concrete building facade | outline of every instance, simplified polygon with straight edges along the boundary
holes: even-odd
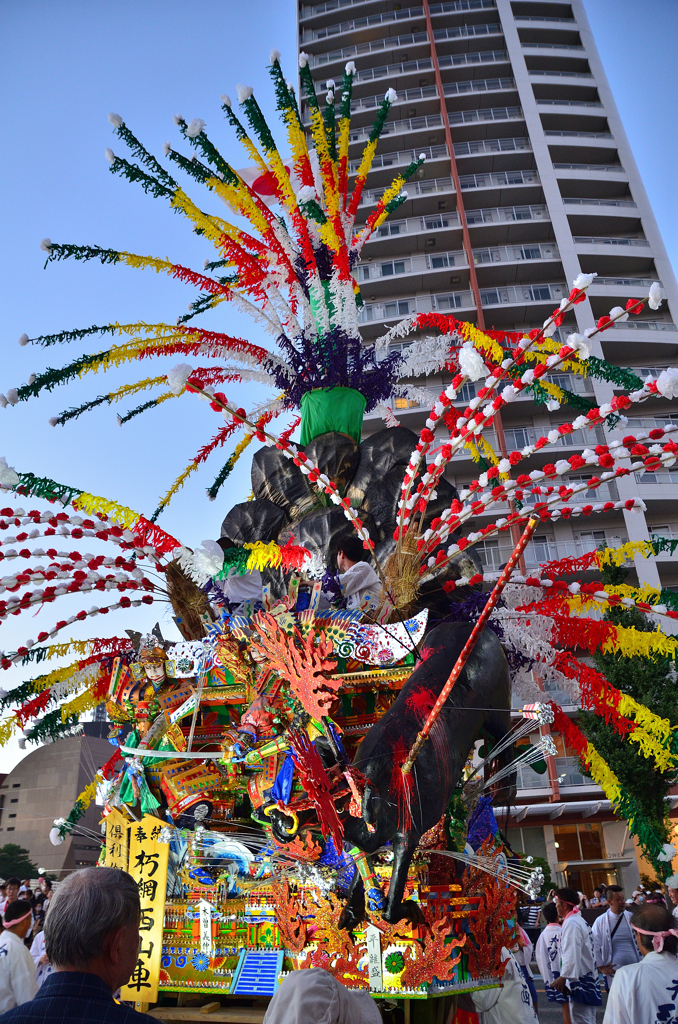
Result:
[[[59,846],[52,845],[49,835],[54,819],[68,816],[78,796],[92,780],[96,772],[110,757],[113,749],[108,741],[99,736],[83,733],[40,746],[25,757],[4,779],[0,786],[0,846],[15,843],[29,851],[31,862],[59,879],[69,871],[80,867],[95,866],[102,846],[93,836],[71,835]],[[78,824],[89,832],[98,834],[101,809],[94,801]]]
[[[594,339],[591,353],[644,376],[678,364],[678,287],[595,45],[582,0],[451,0],[437,4],[426,0],[331,0],[298,4],[298,48],[307,53],[322,103],[328,79],[339,83],[347,60],[356,62],[350,160],[354,174],[375,114],[388,86],[398,92],[367,183],[358,219],[366,219],[385,186],[421,152],[427,161],[406,188],[409,198],[365,246],[356,274],[365,301],[360,324],[365,342],[373,341],[405,315],[441,310],[489,329],[529,329],[542,324],[581,272],[597,272],[597,279],[557,336],[589,328],[613,307],[646,295],[652,281],[659,280],[666,300],[656,313],[648,309]],[[547,857],[555,878],[586,890],[607,879],[635,888],[641,867],[624,823],[616,820],[603,794],[576,770],[574,759],[558,737],[560,755],[546,777],[525,769],[508,833],[517,850]],[[678,537],[678,470],[669,470],[604,485],[592,500],[616,500],[641,495],[647,506],[645,513],[618,512],[542,525],[526,553],[528,571],[543,562],[657,534]],[[529,398],[521,398],[502,411],[505,447],[522,449],[571,416],[563,409],[552,414]],[[678,414],[659,398],[635,408],[627,428],[608,433],[596,427],[596,443],[675,420]],[[678,589],[678,556],[662,555],[657,561],[637,559],[630,580]],[[610,384],[558,372],[548,379],[598,404],[609,401],[615,390]],[[429,409],[424,401],[394,399],[393,410],[403,425],[420,430]],[[468,453],[455,457],[447,477],[459,488],[478,475]],[[485,566],[497,569],[510,554],[508,541],[491,541],[479,549]],[[434,400],[452,377],[439,374],[416,382]],[[593,442],[578,431],[559,444],[570,456]],[[533,454],[524,471],[536,470],[554,456]],[[374,414],[365,421],[366,434],[382,428],[383,422]],[[476,391],[469,383],[458,404],[463,408]],[[498,451],[502,440],[495,433],[487,438]]]

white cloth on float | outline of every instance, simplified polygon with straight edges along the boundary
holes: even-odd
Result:
[[[382,1020],[380,1012],[374,1000],[368,992],[348,989],[325,970],[318,968],[292,971],[281,983],[266,1010],[263,1024],[381,1024]]]
[[[495,988],[478,991],[471,994],[481,1024],[538,1024],[538,1018],[533,1006],[531,994],[523,973],[514,955],[505,946],[501,952],[502,961],[505,965],[501,988]]]

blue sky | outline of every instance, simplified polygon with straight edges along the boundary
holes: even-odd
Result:
[[[295,7],[292,0],[251,0],[247,2],[120,0],[38,2],[0,2],[0,79],[5,123],[0,198],[3,244],[0,250],[0,292],[3,314],[0,329],[0,392],[25,382],[31,372],[63,363],[88,349],[86,344],[46,349],[18,346],[17,337],[110,322],[174,322],[194,296],[191,288],[148,270],[66,262],[43,267],[40,239],[85,243],[167,257],[200,270],[210,250],[167,205],[108,172],[104,151],[108,145],[125,155],[106,118],[110,110],[120,114],[150,150],[160,157],[165,140],[188,153],[173,123],[172,114],[204,118],[209,135],[236,168],[248,162],[223,119],[219,97],[224,91],[234,96],[237,82],[252,85],[267,116],[272,115],[272,90],[265,70],[272,46],[280,49],[287,74],[295,74]],[[48,418],[123,383],[163,371],[156,360],[140,372],[131,365],[105,375],[92,376],[0,414],[0,451],[14,467],[68,482],[150,514],[166,488],[223,422],[203,404],[184,396],[119,427],[115,417],[141,400],[101,407],[65,427],[50,428]],[[671,257],[678,257],[675,178],[678,81],[675,56],[678,39],[678,4],[673,0],[587,0],[586,6],[616,100]],[[204,492],[233,448],[226,448],[190,479],[159,523],[190,546],[217,535],[226,510],[249,493],[249,458],[244,458],[215,503],[208,502]],[[48,608],[34,621],[23,616],[2,626],[0,648],[10,650],[83,604],[76,598],[73,607]],[[250,322],[222,306],[202,323],[264,342]],[[141,616],[131,611],[100,623],[104,635],[151,625],[158,614],[154,609]],[[237,396],[246,408],[263,396],[255,386],[247,386]],[[0,770],[7,770],[19,755],[15,745],[0,754]],[[187,190],[208,208],[217,210],[196,184]],[[8,688],[22,677],[14,670],[3,674],[0,684]]]

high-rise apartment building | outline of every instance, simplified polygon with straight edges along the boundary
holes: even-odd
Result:
[[[346,61],[355,61],[351,155],[353,172],[387,87],[398,91],[364,194],[360,212],[366,219],[385,186],[421,152],[426,162],[406,188],[409,198],[366,245],[357,272],[365,305],[361,315],[363,339],[373,341],[400,319],[415,312],[443,311],[486,328],[517,329],[539,327],[568,291],[580,270],[599,275],[559,335],[592,327],[600,316],[646,294],[651,281],[660,280],[666,301],[657,313],[647,310],[594,339],[592,353],[643,376],[678,363],[678,287],[597,52],[582,0],[451,0],[441,3],[412,0],[329,0],[314,4],[301,2],[298,9],[298,47],[307,53],[321,99],[328,79],[340,82]],[[623,822],[616,821],[602,793],[575,770],[574,759],[564,747],[546,778],[524,769],[511,834],[516,849],[546,856],[558,877],[586,890],[607,879],[633,885],[638,879],[638,863]],[[658,534],[678,537],[678,469],[630,477],[599,488],[593,501],[643,497],[646,513],[617,512],[542,525],[527,553],[527,569],[545,561]],[[552,412],[522,397],[502,411],[506,447],[522,449],[568,417],[565,411]],[[664,555],[656,561],[636,559],[637,579],[655,586],[678,586],[678,558]],[[650,429],[678,416],[659,398],[636,408],[628,427],[608,436]],[[549,379],[600,404],[615,393],[611,385],[558,372]],[[419,430],[428,412],[423,400],[395,399],[394,410],[402,424]],[[459,488],[478,474],[467,453],[454,458],[448,477]],[[506,541],[491,541],[479,551],[486,566],[502,566],[510,552]],[[434,400],[451,378],[438,375],[414,382]],[[578,432],[560,442],[569,455],[593,442]],[[532,454],[526,472],[553,459],[549,455]],[[384,426],[374,414],[364,424],[367,434]],[[465,388],[462,405],[475,393],[472,383]],[[596,442],[605,441],[603,429],[595,428]],[[498,451],[500,439],[487,437]]]

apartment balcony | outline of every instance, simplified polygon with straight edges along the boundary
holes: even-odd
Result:
[[[556,80],[556,84],[560,84],[559,80],[565,79],[578,81],[585,80],[594,81],[594,76],[590,72],[562,71],[549,69],[547,70],[529,70],[528,73],[530,77],[542,79],[552,79]]]
[[[304,30],[300,34],[301,45],[307,45],[323,41],[336,36],[344,36],[398,22],[406,22],[424,18],[423,6],[414,6],[407,8],[384,12],[360,18],[356,18],[346,21]]]
[[[405,47],[424,45],[428,48],[429,44],[428,36],[426,31],[421,31],[398,36],[382,38],[310,56],[309,65],[313,69],[335,63],[339,64],[339,69],[343,72],[343,64],[349,60],[358,57],[380,54]]]
[[[432,254],[419,254],[377,263],[362,263],[358,265],[356,277],[362,289],[368,281],[372,287],[378,282],[377,294],[395,295],[405,287],[412,288],[413,282],[406,283],[408,277],[426,275],[428,279],[423,278],[413,286],[425,288],[443,287],[449,283],[449,270],[467,268],[468,262],[464,249]],[[536,261],[559,261],[559,253],[555,243],[537,244],[532,245],[502,246],[473,250],[475,266],[482,267],[511,264],[524,266],[524,273],[533,277],[535,272],[532,264]],[[501,283],[504,284],[508,270],[504,269]],[[514,267],[513,275],[522,276]],[[492,283],[485,277],[484,284]]]
[[[526,23],[543,23],[571,25],[576,25],[576,19],[572,18],[567,18],[544,16],[531,16],[515,15],[515,22]]]
[[[393,135],[411,135],[418,132],[424,132],[434,128],[443,129],[443,123],[441,114],[431,114],[425,116],[402,119],[386,122],[380,137],[381,141]],[[349,139],[350,144],[367,142],[372,130],[372,125],[367,125],[350,131]]]
[[[557,757],[555,761],[560,790],[583,790],[600,792],[599,788],[594,781],[580,772],[577,759],[573,757]],[[517,774],[517,783],[518,797],[523,798],[536,791],[542,797],[551,792],[551,786],[547,771],[541,775],[528,766],[519,768]]]
[[[522,50],[527,51],[535,50],[540,51],[546,50],[553,51],[574,51],[585,52],[584,46],[577,44],[569,44],[560,42],[550,43],[526,42],[522,42]]]
[[[581,216],[586,218],[588,224],[592,218],[601,217],[633,217],[636,221],[638,216],[630,211],[637,211],[637,205],[633,200],[619,199],[612,197],[591,198],[585,197],[562,197],[563,205],[572,208],[567,210],[568,216],[573,217]]]
[[[374,233],[362,253],[372,256],[410,254],[413,249],[431,249],[452,240],[460,229],[458,212],[454,211],[449,213],[433,213],[429,215],[388,220]],[[467,210],[467,223],[474,231],[474,241],[481,242],[543,242],[551,237],[550,219],[547,207],[543,205],[525,205]]]
[[[608,132],[578,131],[554,130],[544,130],[544,135],[548,137],[555,137],[566,138],[572,141],[579,139],[596,139],[609,141],[614,139],[612,134]]]
[[[392,79],[404,75],[433,70],[433,62],[429,56],[421,59],[405,61],[361,70],[353,77],[354,85],[386,78]],[[439,57],[439,65],[441,69],[466,66],[509,62],[508,52],[504,50],[484,50],[467,53],[446,55]],[[318,95],[326,90],[324,84],[317,89]]]
[[[406,166],[423,155],[427,161],[445,160],[449,161],[449,154],[446,144],[376,154],[372,162],[371,173],[380,169],[393,168],[400,166]],[[361,164],[361,159],[349,161],[348,168],[350,176],[356,174]]]
[[[426,30],[411,33],[374,39],[311,56],[309,62],[312,69],[334,64],[338,64],[338,71],[343,71],[343,66],[348,60],[391,52],[405,47],[430,46]],[[433,30],[436,42],[469,38],[493,36],[503,36],[500,23],[463,25]]]
[[[510,309],[509,317],[512,322],[534,320],[535,322],[547,312],[552,305],[568,295],[570,290],[566,282],[561,282],[480,289],[481,299],[484,308],[495,307],[494,320],[499,322],[498,310],[502,307],[519,307]],[[392,320],[398,320],[414,314],[433,311],[448,312],[475,311],[472,293],[468,290],[439,294],[421,295],[384,302],[367,302],[359,313],[359,322],[364,328],[373,325],[378,328]]]
[[[596,247],[607,246],[639,247],[644,248],[650,248],[649,240],[638,238],[609,237],[589,236],[573,236],[573,240],[577,246],[592,246]]]
[[[539,98],[535,100],[539,107],[568,108],[590,108],[602,110],[604,105],[601,102],[581,99],[557,99]]]
[[[374,0],[325,0],[323,3],[302,5],[300,9],[300,20],[305,20],[348,8],[360,8],[374,2]],[[495,8],[494,0],[450,0],[445,3],[432,4],[430,8],[431,13],[458,13]]]
[[[550,538],[541,538],[536,541],[530,541],[525,550],[525,563],[529,571],[533,571],[541,565],[566,558],[578,558],[597,549],[593,540],[589,543],[578,538],[571,541],[556,541]],[[501,544],[497,541],[486,541],[475,545],[484,569],[491,572],[502,571],[514,548],[509,544]],[[626,534],[622,537],[617,534],[613,536],[606,533],[606,542],[611,541],[610,546],[616,547],[627,541]],[[593,571],[600,572],[595,566]]]

